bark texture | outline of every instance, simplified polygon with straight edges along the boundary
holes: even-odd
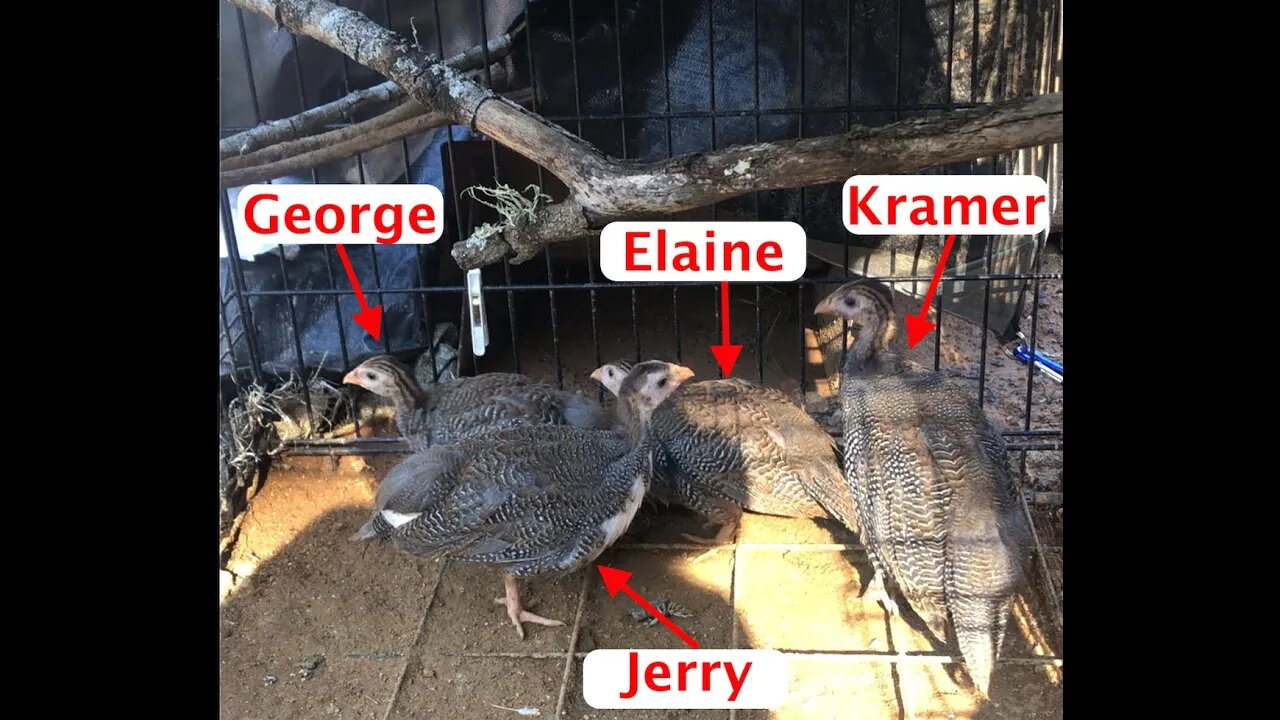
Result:
[[[451,122],[467,125],[549,170],[570,188],[570,198],[509,225],[503,234],[472,238],[454,247],[454,257],[465,270],[513,256],[518,262],[529,259],[548,243],[581,237],[611,221],[680,212],[759,190],[801,187],[838,181],[855,174],[907,172],[1062,141],[1063,94],[1057,93],[1016,99],[930,117],[914,118],[881,127],[854,127],[841,135],[746,145],[683,156],[645,164],[611,158],[580,138],[470,80],[361,13],[321,0],[229,0],[233,4],[275,18],[279,25],[322,42],[393,80],[420,104]]]

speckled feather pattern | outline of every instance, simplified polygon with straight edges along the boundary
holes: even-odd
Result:
[[[846,370],[841,385],[845,443],[844,462],[850,488],[873,564],[891,587],[895,586],[940,640],[945,640],[948,617],[974,681],[985,691],[1004,633],[1012,601],[1019,587],[1029,531],[1017,500],[1018,485],[1008,468],[1004,441],[997,428],[988,420],[965,385],[932,372],[911,372],[902,364],[895,372],[876,367],[862,373]]]
[[[404,461],[390,473],[379,488],[371,529],[400,549],[419,556],[446,555],[464,561],[498,566],[516,578],[574,571],[597,557],[628,525],[651,474],[651,446],[644,440],[633,449],[625,437],[609,430],[590,430],[564,425],[524,425],[435,446]],[[419,515],[397,527],[381,520],[383,510]]]
[[[686,506],[722,523],[731,520],[744,509],[760,513],[793,517],[824,517],[828,515],[806,488],[824,489],[844,485],[833,440],[812,418],[780,391],[734,378],[685,384],[653,412],[651,434],[659,449],[652,492],[653,498]],[[844,512],[852,515],[852,509],[845,505]]]
[[[398,411],[396,420],[400,431],[409,441],[412,449],[417,450],[474,436],[493,430],[529,425],[569,425],[591,429],[608,429],[611,423],[608,415],[595,400],[573,392],[560,390],[553,385],[523,375],[504,373],[490,373],[423,387],[416,408]]]

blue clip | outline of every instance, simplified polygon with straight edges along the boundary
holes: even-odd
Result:
[[[1025,364],[1031,364],[1043,374],[1058,383],[1062,383],[1064,375],[1063,364],[1038,351],[1032,353],[1029,348],[1024,335],[1019,331],[1017,345],[1010,344],[1005,351],[1009,356]]]

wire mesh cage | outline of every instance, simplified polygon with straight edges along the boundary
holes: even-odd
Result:
[[[469,187],[533,188],[558,202],[568,190],[553,174],[465,126],[446,125],[275,177],[273,182],[433,184],[445,197],[444,236],[434,245],[353,246],[350,255],[371,304],[383,305],[383,330],[377,341],[350,322],[360,308],[333,245],[247,246],[235,236],[236,184],[225,183],[220,194],[220,415],[223,431],[223,549],[233,559],[247,504],[275,463],[303,463],[306,456],[398,457],[406,447],[378,426],[376,399],[341,388],[341,375],[371,354],[389,353],[409,361],[424,382],[493,371],[524,373],[605,398],[588,374],[614,358],[675,360],[710,378],[721,373],[707,346],[717,342],[722,312],[733,311],[735,341],[745,345],[735,374],[785,390],[837,435],[836,370],[850,338],[846,327],[814,318],[814,304],[837,285],[862,276],[889,281],[907,304],[923,298],[942,247],[942,237],[849,235],[841,222],[839,184],[757,192],[678,214],[677,219],[788,220],[806,228],[810,261],[803,277],[794,283],[733,283],[727,310],[717,284],[614,282],[600,274],[598,241],[556,243],[526,263],[498,262],[481,270],[490,344],[477,355],[470,340],[467,283],[450,250],[500,215]],[[379,0],[345,3],[443,59],[480,49],[472,77],[619,159],[654,160],[747,143],[838,134],[1014,97],[1062,91],[1062,3],[1045,0],[715,0],[684,2],[657,0]],[[1035,528],[1034,582],[1025,599],[1026,645],[1000,665],[1025,666],[1047,688],[1060,684],[1062,615],[1061,251],[1050,242],[1062,225],[1036,236],[959,237],[939,285],[937,327],[915,358],[970,381],[987,411],[1000,422],[1024,484],[1023,509]],[[220,11],[222,132],[225,138],[380,85],[386,79],[326,46],[275,27],[271,20],[224,2]],[[907,668],[955,662],[955,654],[894,643],[834,648],[751,632],[742,615],[770,555],[861,552],[855,539],[753,540],[748,533],[730,548],[724,568],[732,647],[773,644],[807,663],[883,665],[903,685]],[[543,714],[578,718],[591,713],[573,689],[589,639],[582,626],[596,603],[584,579],[568,590],[576,615],[563,645],[537,650],[460,649],[456,657],[534,663],[553,678]],[[436,575],[413,638],[388,660],[394,667],[382,717],[414,714],[414,673],[432,664],[441,593],[458,571],[446,567]],[[1061,146],[1056,144],[921,171],[931,174],[1037,174],[1049,181],[1056,219],[1061,215]],[[895,691],[898,716],[925,717],[957,708]],[[1010,717],[1060,716],[1060,697],[1035,690],[1038,706],[1013,703]],[[695,548],[678,542],[636,542],[620,545],[622,552],[668,553],[674,561]],[[333,133],[378,118],[385,103],[325,127]],[[465,716],[511,714],[479,704]]]

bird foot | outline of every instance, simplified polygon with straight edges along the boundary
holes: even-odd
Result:
[[[710,548],[693,558],[691,562],[693,564],[699,564],[705,561],[719,551],[730,546],[722,545],[717,545]]]
[[[494,603],[506,606],[508,616],[516,629],[518,636],[522,641],[525,637],[525,632],[522,625],[524,621],[546,626],[562,626],[566,623],[562,621],[541,616],[524,609],[521,605],[518,594],[514,590],[514,582],[508,586],[508,596],[501,598],[495,598]]]
[[[682,536],[697,544],[711,546],[709,549],[695,557],[692,561],[693,565],[701,563],[724,547],[732,546],[736,541],[738,525],[735,521],[724,524],[713,538],[704,538],[682,533]]]
[[[682,537],[693,543],[703,545],[724,545],[733,544],[736,540],[737,529],[739,524],[736,522],[729,522],[722,525],[714,537],[708,538],[693,535],[686,533],[681,533]]]
[[[865,594],[866,598],[879,603],[890,616],[899,616],[899,607],[885,586],[881,576],[877,573],[869,584]]]
[[[718,544],[715,538],[707,538],[686,533],[680,533],[681,537],[692,543],[702,545],[713,545]]]
[[[519,607],[514,614],[510,611],[507,612],[519,636],[523,641],[525,634],[522,625],[523,622],[530,622],[545,626],[563,626],[564,622],[554,619],[544,617],[530,612]]]

